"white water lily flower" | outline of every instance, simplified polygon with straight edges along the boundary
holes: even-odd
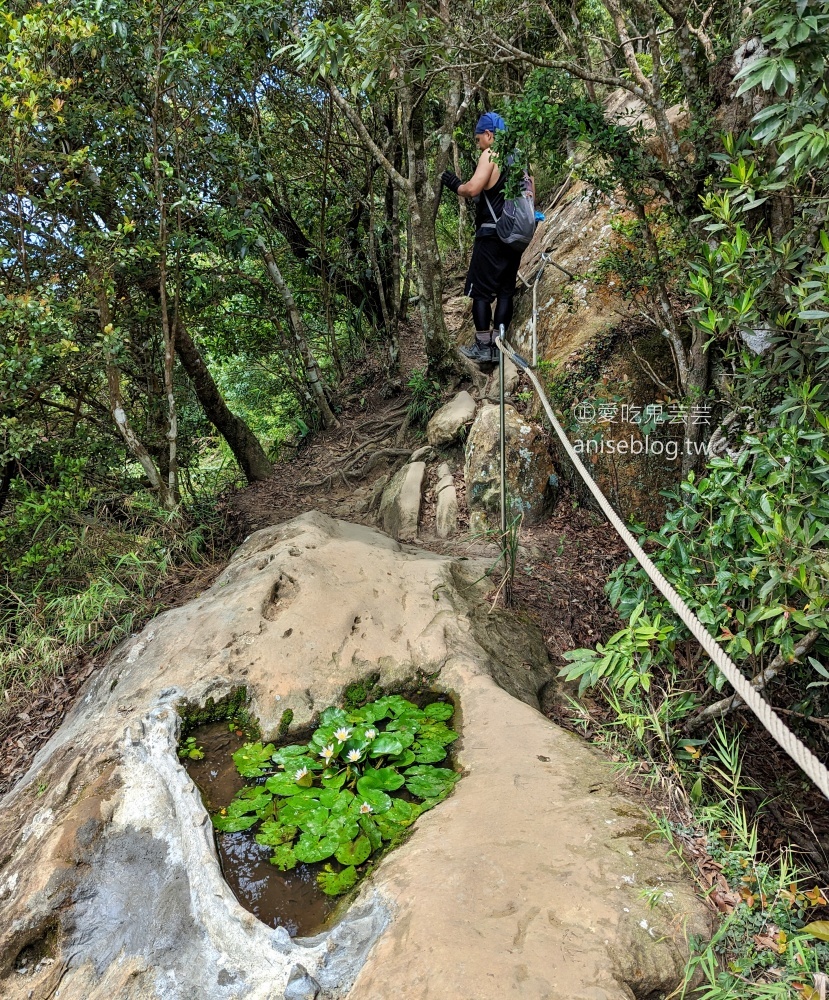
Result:
[[[361,814],[369,814],[373,812],[373,808],[369,803],[364,801],[361,806],[359,810]]]
[[[344,727],[340,727],[334,734],[337,740],[342,743],[349,739],[351,732],[352,731]]]
[[[323,748],[324,749],[319,752],[319,756],[323,758],[328,763],[334,755],[334,749],[333,744],[329,744]]]
[[[347,758],[349,762],[355,762],[359,761],[361,756],[360,751],[356,749],[353,749],[348,752]]]
[[[295,781],[299,781],[309,773],[307,767],[303,766],[296,771],[294,777]]]
[[[366,739],[371,740],[375,739],[377,733],[375,729],[371,728],[366,731],[365,735]]]

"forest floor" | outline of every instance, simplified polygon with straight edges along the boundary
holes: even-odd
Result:
[[[391,384],[381,362],[368,356],[350,369],[337,399],[340,425],[307,438],[292,456],[278,464],[273,477],[220,499],[231,528],[228,535],[237,542],[252,532],[313,510],[372,526],[378,489],[415,449],[426,443],[422,429],[411,426],[407,414],[412,397],[408,384],[412,371],[425,368],[420,332],[413,323],[402,330],[400,377]],[[602,517],[564,493],[550,517],[540,524],[523,528],[512,594],[512,608],[527,615],[540,629],[554,666],[565,666],[564,652],[606,640],[622,625],[603,591],[609,573],[627,559],[627,550],[612,527]],[[756,781],[759,790],[746,794],[747,810],[761,809],[760,834],[763,845],[772,850],[790,843],[817,874],[829,875],[829,820],[821,798],[748,713],[744,713],[745,778]],[[5,791],[26,771],[34,756],[60,724],[86,681],[107,656],[79,656],[60,677],[48,677],[38,689],[16,691],[0,709],[0,793]],[[447,541],[436,540],[427,523],[434,520],[434,502],[427,485],[420,545],[446,554],[491,556],[496,563],[499,551],[492,542],[468,535],[466,511],[460,510],[461,536]],[[599,703],[586,699],[581,710],[558,697],[544,701],[544,711],[552,720],[589,738],[598,736],[604,723],[613,723]],[[181,605],[208,587],[227,561],[222,559],[166,579],[159,595],[162,609]],[[465,312],[450,301],[450,327],[461,337]],[[459,451],[455,463],[459,507],[464,505],[462,456]],[[445,398],[468,385],[461,380],[446,389]],[[642,765],[641,786],[656,777]]]

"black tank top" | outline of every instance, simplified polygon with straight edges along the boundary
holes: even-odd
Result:
[[[506,170],[502,170],[498,180],[493,187],[484,191],[473,199],[476,205],[476,236],[495,235],[495,224],[503,211],[505,202]]]

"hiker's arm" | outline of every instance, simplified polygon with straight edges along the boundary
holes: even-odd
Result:
[[[495,166],[492,160],[490,150],[485,149],[478,162],[475,172],[470,180],[460,185],[457,192],[459,197],[474,197],[478,195],[488,186]]]

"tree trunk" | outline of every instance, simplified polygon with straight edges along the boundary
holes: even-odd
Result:
[[[18,462],[16,458],[11,458],[6,462],[0,475],[0,512],[1,514],[11,490],[11,485],[18,471]]]
[[[225,440],[249,483],[269,479],[273,472],[273,467],[258,439],[242,419],[232,413],[216,384],[199,350],[180,317],[175,317],[175,345],[180,361],[192,384],[204,412]]]
[[[281,294],[288,314],[289,321],[297,346],[305,364],[307,384],[315,404],[319,410],[326,428],[340,425],[331,409],[326,396],[319,366],[312,352],[305,336],[304,325],[290,288],[285,281],[271,252],[267,247],[262,237],[258,237],[256,244],[263,256],[269,275]]]
[[[689,412],[685,429],[682,468],[683,477],[699,466],[703,455],[698,452],[699,443],[703,435],[703,424],[699,416],[694,414],[694,410],[704,398],[708,386],[709,364],[709,356],[705,349],[706,335],[700,330],[694,328],[688,358],[688,372],[686,397]]]

